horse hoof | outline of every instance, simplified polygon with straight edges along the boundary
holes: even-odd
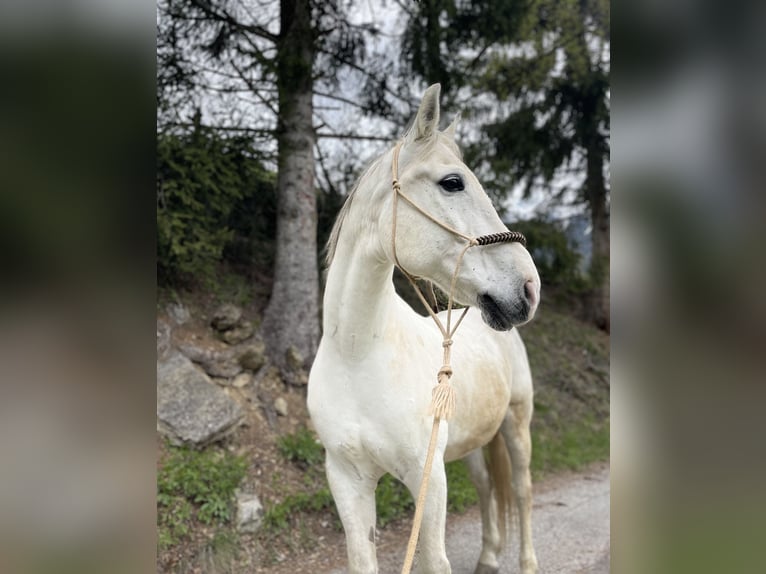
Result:
[[[497,574],[499,571],[499,566],[490,566],[482,563],[478,563],[476,568],[473,574]]]
[[[527,560],[522,560],[520,566],[521,564],[521,570],[522,574],[536,574],[538,570],[538,565],[537,561],[535,557],[531,559]]]

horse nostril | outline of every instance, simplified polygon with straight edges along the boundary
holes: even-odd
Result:
[[[534,282],[528,279],[524,285],[525,296],[530,306],[530,308],[534,308],[536,306],[538,297]]]

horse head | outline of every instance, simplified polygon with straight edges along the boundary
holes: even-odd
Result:
[[[426,90],[413,124],[394,151],[392,157],[392,173],[396,188],[387,195],[378,222],[382,248],[388,260],[404,269],[408,274],[430,280],[448,294],[452,288],[452,300],[463,305],[479,307],[485,323],[495,330],[507,330],[527,322],[534,316],[540,298],[540,278],[530,255],[520,242],[468,246],[475,237],[508,232],[478,179],[462,160],[462,155],[454,140],[458,117],[444,132],[438,129],[440,113],[439,102],[440,85],[436,84]],[[397,198],[396,182],[402,194]]]

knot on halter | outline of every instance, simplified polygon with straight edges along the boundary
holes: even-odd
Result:
[[[442,383],[444,377],[446,376],[447,379],[451,378],[453,371],[450,365],[443,365],[439,371],[438,370],[437,378],[440,384]]]
[[[398,180],[399,179],[393,179],[392,184],[393,189],[397,192],[401,192],[401,185]]]
[[[450,337],[449,339],[445,339],[442,343],[443,348],[447,348],[453,345],[453,341]]]

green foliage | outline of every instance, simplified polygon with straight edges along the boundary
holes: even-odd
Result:
[[[513,190],[520,189],[526,195],[543,190],[550,198],[564,204],[586,205],[593,219],[590,285],[577,285],[585,316],[607,331],[609,324],[608,296],[609,182],[606,175],[610,159],[610,8],[608,0],[526,0],[458,2],[454,0],[422,0],[411,7],[403,41],[408,72],[430,83],[441,81],[447,107],[451,99],[460,100],[463,114],[479,128],[479,137],[464,149],[466,163],[478,171],[485,189],[500,210]]]
[[[470,479],[466,465],[463,461],[453,461],[445,465],[448,493],[447,507],[449,512],[463,512],[468,508],[478,502],[478,495],[475,487]]]
[[[377,486],[376,493],[376,508],[378,524],[381,528],[393,520],[400,518],[414,511],[415,503],[409,491],[404,485],[389,474],[387,474],[382,477]]]
[[[407,488],[400,482],[387,473],[379,482],[376,491],[376,508],[379,526],[384,526],[393,520],[409,516],[414,510],[415,504],[412,496]],[[447,507],[449,512],[462,512],[479,501],[475,487],[471,481],[465,464],[461,461],[453,461],[445,465],[447,481]]]
[[[233,527],[217,529],[202,551],[201,555],[209,569],[202,570],[215,573],[234,572],[233,564],[239,556],[241,543],[237,532]]]
[[[311,511],[316,512],[322,510],[328,509],[337,515],[333,499],[329,489],[326,486],[315,492],[301,492],[289,495],[280,502],[270,507],[264,514],[263,523],[265,528],[272,532],[278,532],[286,529],[289,525],[291,520],[297,513]]]
[[[164,284],[180,278],[212,279],[216,265],[228,249],[227,259],[241,260],[253,256],[265,236],[272,237],[275,205],[274,177],[263,169],[248,139],[241,137],[224,137],[213,130],[200,126],[198,117],[192,132],[180,135],[158,134],[157,151],[157,247],[159,280]]]
[[[518,29],[528,10],[528,2],[511,1],[499,2],[457,2],[453,0],[422,0],[413,5],[403,36],[402,56],[408,65],[408,73],[423,78],[427,84],[441,82],[445,102],[449,101],[459,89],[471,84],[477,72],[477,66],[482,60],[481,56],[492,43],[514,41],[518,34]],[[470,56],[462,56],[468,52]]]
[[[264,515],[264,526],[269,532],[278,533],[287,529],[291,522],[299,514],[305,512],[317,512],[323,510],[329,510],[337,517],[337,513],[332,496],[323,473],[318,474],[318,466],[324,459],[324,448],[316,439],[312,432],[304,427],[292,434],[286,435],[278,438],[277,443],[280,454],[287,460],[298,464],[307,471],[304,482],[308,490],[304,492],[300,492],[289,494],[280,502],[267,509]],[[282,479],[278,474],[273,477],[275,485]],[[321,485],[316,491],[311,488],[318,480]]]
[[[600,0],[534,0],[528,3],[512,3],[525,6],[522,14],[504,24],[513,33],[505,36],[488,33],[499,48],[524,42],[525,50],[491,50],[481,66],[477,67],[473,80],[475,90],[495,95],[498,101],[513,100],[515,104],[512,111],[484,125],[486,139],[481,143],[482,153],[487,154],[496,176],[496,188],[525,180],[527,192],[533,184],[549,183],[561,168],[584,168],[583,156],[598,154],[603,160],[608,153],[609,108],[609,61],[604,56],[604,46],[609,40],[609,6]],[[491,2],[477,2],[475,10],[492,12]],[[581,199],[590,202],[592,198],[583,195]]]
[[[303,428],[292,434],[279,437],[277,442],[278,448],[282,456],[290,461],[299,463],[305,467],[309,467],[322,462],[324,455],[324,450],[321,444],[317,441],[312,432],[307,429]]]
[[[174,496],[163,493],[159,493],[157,498],[159,530],[158,537],[158,543],[159,547],[165,549],[175,544],[189,533],[190,523],[193,513],[193,508],[189,501],[185,498],[181,496]]]
[[[230,522],[234,492],[245,475],[247,467],[245,458],[214,450],[198,451],[186,448],[173,448],[157,474],[157,496],[159,537],[160,545],[164,547],[172,545],[188,533],[192,517],[205,524],[225,524]]]

